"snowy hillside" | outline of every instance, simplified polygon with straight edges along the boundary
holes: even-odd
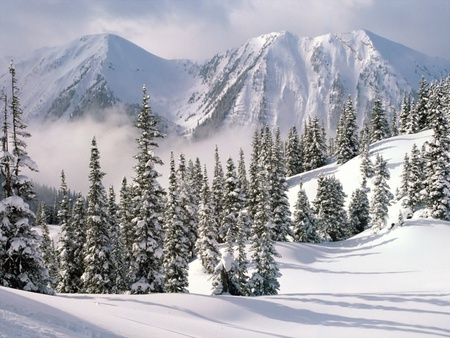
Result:
[[[450,248],[448,244],[450,237],[450,222],[415,217],[405,221],[405,225],[374,234],[369,229],[346,241],[322,244],[279,243],[275,246],[282,257],[277,259],[281,273],[279,294],[275,296],[253,297],[211,296],[211,282],[197,261],[191,262],[189,274],[189,294],[111,295],[66,295],[48,296],[0,288],[0,336],[11,337],[23,336],[46,337],[122,336],[133,337],[161,336],[168,337],[192,336],[197,337],[384,337],[450,337],[449,307],[450,303]],[[399,186],[404,154],[410,151],[414,143],[420,147],[432,134],[427,131],[413,135],[404,135],[374,143],[370,149],[371,160],[379,153],[387,160],[391,178],[388,182],[393,192]],[[360,161],[358,157],[341,166],[334,164],[301,175],[310,200],[314,199],[317,176],[321,173],[336,175],[341,181],[348,196],[360,185],[359,168]],[[290,178],[289,203],[294,204],[300,175]],[[389,213],[396,219],[399,207],[394,204]]]
[[[371,108],[371,102],[376,94],[380,95],[387,110],[398,109],[403,93],[416,88],[422,75],[429,80],[448,74],[450,70],[450,61],[427,56],[364,30],[340,34],[330,34],[313,38],[298,37],[288,32],[271,33],[251,39],[238,48],[227,51],[201,63],[185,60],[164,60],[117,36],[107,34],[86,36],[59,47],[41,49],[26,57],[15,60],[23,110],[29,119],[68,119],[122,102],[129,114],[141,101],[141,86],[145,83],[152,98],[151,105],[157,114],[179,126],[180,131],[202,137],[221,127],[231,125],[255,125],[261,123],[280,126],[284,132],[295,123],[301,126],[308,115],[318,115],[324,122],[329,134],[333,136],[343,103],[351,94],[357,112],[359,125],[363,122]],[[1,69],[0,86],[8,87],[7,69]]]

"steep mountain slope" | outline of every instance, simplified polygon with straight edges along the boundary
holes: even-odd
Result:
[[[199,137],[205,136],[219,128],[234,125],[254,126],[261,123],[273,126],[278,125],[284,130],[297,122],[301,127],[308,115],[317,115],[324,123],[327,130],[333,135],[344,102],[350,94],[358,113],[359,125],[368,120],[373,98],[379,94],[388,112],[398,108],[403,93],[416,88],[422,74],[429,80],[449,74],[450,61],[430,57],[366,31],[361,30],[342,34],[330,34],[313,38],[300,38],[288,32],[270,33],[250,40],[240,47],[215,56],[201,64],[186,60],[168,60],[162,59],[117,36],[107,34],[87,36],[60,47],[40,49],[28,57],[16,60],[16,65],[23,109],[28,119],[70,119],[92,110],[110,107],[121,102],[129,114],[133,114],[141,101],[141,86],[145,83],[151,96],[152,109],[160,116],[178,125],[181,132]],[[8,75],[0,76],[0,86],[8,88]]]

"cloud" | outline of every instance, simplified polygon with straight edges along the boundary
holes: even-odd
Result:
[[[40,171],[29,175],[34,181],[58,188],[60,184],[59,180],[61,171],[64,170],[69,188],[86,194],[89,186],[88,176],[91,146],[92,139],[95,135],[100,155],[100,163],[102,171],[106,173],[103,183],[106,188],[111,184],[119,190],[123,176],[131,176],[134,163],[136,131],[130,119],[118,109],[110,109],[103,112],[108,118],[100,118],[97,111],[95,115],[89,112],[83,119],[70,122],[58,122],[50,124],[30,125],[29,130],[33,136],[27,141],[29,155],[38,165]]]

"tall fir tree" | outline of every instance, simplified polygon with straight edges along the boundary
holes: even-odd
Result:
[[[232,243],[236,240],[238,231],[237,224],[237,219],[242,205],[241,200],[241,193],[236,170],[233,159],[230,156],[227,161],[226,169],[225,184],[223,188],[224,193],[223,200],[223,204],[221,222],[219,229],[219,234],[227,234],[227,243]]]
[[[293,228],[293,237],[294,241],[299,242],[315,243],[319,243],[320,241],[317,230],[317,221],[314,216],[313,212],[310,205],[308,197],[305,190],[304,191],[302,180],[300,180],[299,186],[299,190],[297,194],[297,199],[294,208],[293,218],[292,222]]]
[[[434,133],[428,147],[427,158],[428,159],[426,189],[428,198],[427,205],[432,217],[444,220],[450,220],[450,142],[448,122],[446,115],[444,111],[445,106],[443,101],[444,97],[441,91],[437,91],[433,93],[436,97],[429,97],[433,103],[430,107],[430,114],[433,118],[432,125]]]
[[[288,241],[288,235],[292,237],[291,224],[290,220],[291,216],[289,201],[287,194],[288,187],[286,179],[285,158],[279,128],[277,128],[271,153],[270,176],[270,195],[272,206],[274,227],[273,232],[275,241]]]
[[[189,247],[190,241],[188,237],[189,228],[185,221],[185,212],[180,197],[178,180],[180,176],[177,176],[173,154],[171,152],[168,196],[166,210],[166,216],[164,250],[164,260],[163,260],[165,275],[164,283],[166,291],[172,293],[187,292],[188,285],[189,251]]]
[[[273,234],[273,229],[274,225],[270,199],[269,170],[270,149],[267,148],[268,140],[269,137],[266,133],[266,146],[261,149],[258,160],[258,166],[259,170],[256,179],[257,188],[256,203],[255,213],[252,226],[251,248],[252,254],[252,261],[255,265],[255,269],[249,281],[249,287],[251,294],[255,296],[264,295],[273,295],[277,294],[280,286],[278,279],[281,275],[274,257],[279,257],[274,245]]]
[[[211,197],[211,192],[209,187],[206,167],[205,166],[203,177],[200,206],[199,209],[199,234],[196,245],[198,255],[203,267],[206,272],[212,274],[220,259],[220,255],[217,238],[218,237],[217,230],[218,226],[215,224],[216,219],[213,215]]]
[[[112,293],[120,293],[129,289],[126,282],[127,272],[127,266],[124,259],[125,247],[122,241],[121,230],[118,219],[118,207],[116,203],[116,195],[113,186],[109,186],[107,206],[109,216],[111,249],[111,259],[113,266],[113,286]]]
[[[385,111],[382,106],[381,98],[377,97],[374,100],[372,111],[372,117],[370,127],[370,141],[371,143],[379,141],[390,137],[390,130],[387,119]]]
[[[133,252],[134,232],[132,219],[133,219],[131,207],[132,203],[132,196],[131,187],[128,186],[126,177],[122,178],[122,183],[119,195],[118,221],[120,229],[120,233],[121,241],[123,245],[123,257],[124,263],[127,267],[126,271],[127,273],[125,277],[128,282],[128,277],[130,273],[129,269],[133,261]]]
[[[368,196],[368,189],[366,185],[366,180],[364,179],[361,187],[356,189],[352,194],[348,210],[349,228],[352,235],[355,235],[362,232],[366,229],[369,228],[371,219],[370,216],[370,206]]]
[[[421,131],[430,127],[430,118],[428,106],[429,96],[429,85],[427,81],[424,76],[422,76],[419,85],[419,89],[417,92],[417,101],[414,107],[414,114],[417,115],[417,131]]]
[[[100,160],[100,156],[95,137],[93,137],[91,145],[91,150],[89,180],[90,184],[88,194],[88,204],[86,226],[87,230],[86,237],[84,263],[84,272],[81,278],[83,285],[83,291],[87,293],[100,294],[107,294],[112,292],[114,284],[114,267],[111,255],[112,250],[111,245],[109,217],[107,207],[107,198],[105,189],[102,182],[105,173],[101,171]]]
[[[75,261],[75,255],[74,230],[70,221],[70,215],[68,191],[64,170],[61,173],[61,186],[59,192],[61,199],[59,206],[58,217],[61,230],[61,235],[59,241],[58,257],[59,261],[59,281],[57,287],[57,291],[61,293],[76,293],[80,291],[80,283],[79,276],[77,276],[77,267]]]
[[[164,207],[165,193],[157,180],[160,176],[155,166],[164,164],[159,157],[155,155],[154,149],[158,147],[157,139],[163,137],[162,133],[157,129],[157,121],[149,105],[149,98],[144,84],[142,99],[142,106],[137,118],[136,127],[140,133],[137,141],[138,152],[135,156],[137,163],[134,168],[135,172],[131,207],[132,211],[132,227],[134,231],[132,249],[132,259],[129,278],[132,293],[141,293],[164,292],[163,252],[164,238],[163,226],[164,222]]]
[[[73,264],[73,277],[77,285],[78,285],[76,293],[82,291],[82,286],[81,277],[84,272],[84,266],[85,248],[87,227],[86,200],[80,192],[76,196],[75,202],[72,208],[71,216],[70,221],[70,227],[73,237],[72,243],[73,247],[73,255],[74,259]]]
[[[387,162],[383,158],[381,154],[377,154],[375,166],[375,176],[373,179],[373,193],[370,205],[370,213],[372,221],[372,228],[375,233],[387,226],[386,222],[388,214],[388,208],[391,204],[391,201],[393,197],[389,186],[387,182],[390,178],[390,174],[387,166]]]
[[[186,163],[186,159],[184,154],[180,154],[178,163],[178,167],[176,171],[178,187],[178,196],[180,203],[180,217],[187,231],[186,235],[188,240],[188,245],[189,259],[194,258],[196,254],[195,249],[195,245],[198,235],[198,220],[197,216],[198,208],[197,196],[193,196],[197,193],[192,184],[192,176]]]
[[[296,126],[294,124],[289,130],[285,148],[286,158],[286,174],[288,177],[296,175],[303,171],[302,154],[302,150],[298,133]]]
[[[339,123],[337,133],[336,143],[337,149],[337,160],[338,164],[342,164],[348,161],[358,155],[359,151],[359,143],[357,131],[356,115],[351,98],[350,96],[347,102],[344,106],[342,114]]]
[[[3,188],[4,199],[0,201],[0,285],[14,288],[43,293],[53,293],[50,277],[42,256],[38,235],[32,228],[34,216],[27,203],[34,197],[33,186],[31,180],[21,172],[25,169],[37,172],[37,166],[27,153],[25,139],[31,136],[26,130],[26,125],[23,123],[14,64],[11,62],[9,69],[11,76],[11,100],[8,112],[5,95],[5,111],[3,124],[2,153],[0,160],[1,171],[4,177]],[[8,145],[11,140],[12,150]]]
[[[316,198],[313,203],[318,221],[319,234],[322,239],[326,241],[339,241],[349,237],[348,220],[347,215],[344,208],[346,195],[340,182],[335,176],[319,176]]]
[[[413,212],[421,208],[424,201],[423,190],[425,187],[425,161],[421,154],[419,149],[416,144],[414,144],[411,151],[411,156],[408,167],[409,171],[407,175],[407,193],[403,205],[412,209]]]
[[[215,149],[214,158],[215,160],[211,191],[211,197],[213,204],[213,214],[215,218],[215,223],[218,227],[218,239],[219,243],[224,243],[226,239],[226,233],[221,232],[220,227],[221,221],[221,217],[223,213],[223,203],[224,195],[223,188],[225,184],[225,178],[223,169],[219,154],[218,146],[216,144]]]
[[[57,281],[58,275],[58,261],[54,243],[50,236],[47,219],[46,212],[45,203],[41,202],[38,207],[36,219],[36,224],[40,226],[42,235],[41,250],[43,258],[45,265],[48,269],[50,278],[50,285],[53,289]]]

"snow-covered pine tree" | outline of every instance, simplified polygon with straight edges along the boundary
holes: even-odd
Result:
[[[199,234],[196,245],[198,256],[202,263],[204,270],[208,273],[212,274],[220,259],[220,253],[218,247],[217,236],[217,230],[218,226],[215,224],[216,219],[213,215],[212,209],[211,194],[208,182],[207,170],[205,165],[202,184],[201,199],[198,213],[199,221]]]
[[[111,245],[109,217],[107,207],[107,197],[105,189],[102,182],[105,173],[101,171],[99,150],[94,136],[91,145],[91,150],[89,180],[90,184],[88,194],[88,204],[86,226],[87,230],[86,237],[84,263],[85,270],[81,278],[83,285],[83,291],[87,293],[100,294],[107,294],[112,292],[114,284],[114,268],[111,253],[112,250]]]
[[[374,186],[373,193],[370,205],[370,213],[372,221],[372,228],[375,233],[378,232],[386,226],[386,219],[388,215],[388,208],[391,204],[391,200],[393,199],[393,195],[387,182],[390,178],[389,172],[387,168],[387,162],[383,158],[381,154],[377,154],[375,166],[375,176],[373,179],[373,184]]]
[[[414,144],[411,151],[411,157],[409,162],[408,175],[408,184],[406,198],[403,203],[403,206],[411,208],[413,212],[421,208],[424,201],[423,190],[425,187],[424,183],[426,179],[425,172],[425,161],[422,157],[421,153],[419,149],[416,144]]]
[[[165,228],[164,255],[163,263],[165,274],[164,282],[165,290],[172,293],[187,292],[188,284],[189,254],[189,247],[190,241],[188,237],[189,230],[189,226],[186,222],[186,217],[180,194],[180,190],[179,186],[180,178],[175,169],[175,161],[172,151],[170,161],[170,165],[169,184],[166,209],[165,215],[166,219]]]
[[[426,189],[428,198],[427,205],[431,213],[432,217],[444,220],[450,220],[450,142],[448,122],[446,115],[444,111],[443,94],[441,90],[435,90],[430,97],[430,114],[433,118],[431,125],[434,131],[433,137],[429,144],[428,148],[427,159],[428,159]]]
[[[270,178],[270,191],[273,214],[274,227],[273,232],[275,241],[287,241],[288,237],[293,235],[290,226],[291,213],[290,210],[289,201],[287,194],[288,186],[286,180],[285,160],[283,148],[283,144],[281,140],[280,131],[278,127],[275,134],[275,139],[271,153]]]
[[[369,155],[369,144],[364,144],[363,146],[362,144],[361,161],[360,168],[362,176],[367,179],[372,177],[375,173],[374,171],[374,167]]]
[[[384,109],[383,109],[381,100],[378,96],[374,100],[372,111],[372,115],[370,127],[370,144],[390,137],[390,130],[387,118]]]
[[[258,179],[259,167],[258,159],[260,155],[261,149],[262,138],[261,134],[258,129],[255,129],[252,140],[252,151],[249,170],[248,201],[248,213],[252,222],[256,214],[257,202],[257,198],[259,185],[257,179]]]
[[[76,293],[82,291],[82,286],[81,277],[84,272],[84,262],[85,252],[86,234],[87,228],[86,221],[87,223],[86,206],[86,200],[80,192],[76,196],[75,202],[72,208],[72,212],[70,220],[70,228],[72,229],[73,241],[72,239],[73,249],[73,255],[74,259],[73,264],[73,278],[76,285],[78,285]]]
[[[303,164],[305,170],[312,170],[321,167],[326,164],[327,160],[326,140],[320,127],[318,118],[316,116],[308,119],[308,123],[307,134],[305,134],[303,145],[303,157],[304,159]]]
[[[397,200],[400,200],[405,197],[408,196],[409,191],[409,187],[410,177],[409,179],[410,173],[410,161],[408,153],[405,153],[404,159],[402,165],[402,169],[401,184],[397,197],[396,195]],[[407,203],[407,200],[402,203]]]
[[[122,241],[121,230],[118,219],[118,207],[116,203],[116,195],[113,186],[110,185],[108,193],[108,201],[107,207],[108,211],[110,228],[111,254],[111,260],[113,265],[114,271],[112,276],[113,280],[113,286],[112,293],[120,293],[129,289],[126,281],[128,270],[124,259],[125,247]]]
[[[118,220],[119,226],[120,228],[121,242],[123,245],[123,258],[127,273],[125,278],[126,278],[128,283],[129,270],[131,265],[133,261],[133,252],[134,235],[132,219],[131,204],[132,206],[131,195],[132,197],[131,187],[128,186],[126,177],[123,177],[119,197]]]
[[[411,109],[411,96],[410,94],[407,96],[405,91],[402,101],[400,114],[399,119],[399,134],[406,134],[410,132],[411,130],[411,119],[410,115]]]
[[[398,122],[397,111],[395,110],[394,109],[392,114],[391,129],[391,136],[398,136],[399,134],[399,129]]]
[[[21,173],[23,169],[37,171],[37,166],[27,153],[25,139],[31,136],[26,130],[26,126],[22,120],[22,110],[20,106],[14,63],[12,61],[9,68],[11,76],[11,93],[10,114],[7,108],[7,99],[5,95],[5,111],[3,125],[2,152],[0,156],[0,167],[4,178],[3,187],[3,199],[0,203],[0,285],[24,290],[50,294],[54,292],[50,285],[50,278],[41,253],[38,235],[31,227],[34,220],[34,215],[26,202],[34,197],[33,187],[30,179]],[[12,151],[8,145],[11,138]]]
[[[293,235],[294,241],[299,242],[315,243],[319,243],[320,241],[317,231],[317,221],[314,216],[313,212],[310,206],[309,200],[303,186],[302,180],[300,180],[299,185],[299,189],[296,202],[294,209],[292,224],[293,228]]]
[[[195,246],[198,236],[198,219],[197,215],[198,209],[198,203],[196,195],[195,197],[196,191],[193,186],[192,175],[188,166],[186,166],[185,154],[180,154],[178,164],[178,168],[176,172],[178,181],[178,196],[181,208],[180,213],[180,217],[187,231],[186,236],[188,240],[188,245],[189,259],[196,257]]]
[[[57,280],[58,274],[58,263],[57,256],[54,243],[50,236],[47,220],[45,204],[41,202],[38,207],[36,219],[36,224],[40,226],[42,235],[41,245],[40,246],[44,262],[49,272],[50,280],[50,284],[52,288],[53,288]]]
[[[352,235],[355,235],[367,229],[370,225],[370,206],[368,196],[368,189],[366,185],[366,180],[364,179],[361,187],[356,189],[352,194],[351,199],[348,210],[349,227],[352,232]]]
[[[246,210],[241,210],[238,216],[238,235],[236,240],[237,250],[237,256],[234,260],[233,273],[232,280],[236,282],[234,286],[237,295],[245,296],[249,295],[248,284],[248,268],[249,262],[247,258],[246,247],[246,242],[245,240],[247,236],[245,229],[246,229],[249,217]]]
[[[319,176],[318,181],[318,185],[316,198],[313,203],[318,221],[319,234],[322,239],[326,241],[339,241],[349,237],[350,233],[348,223],[347,214],[344,208],[346,195],[344,192],[341,182],[334,176]]]
[[[237,225],[237,220],[240,209],[242,205],[240,200],[241,194],[235,165],[233,160],[230,156],[227,161],[226,169],[225,184],[223,188],[224,193],[222,211],[221,222],[219,228],[219,234],[226,234],[226,240],[228,244],[234,243],[237,237],[238,230]]]
[[[424,76],[422,76],[419,85],[419,89],[417,92],[417,101],[414,107],[415,114],[417,115],[418,121],[417,120],[418,131],[424,130],[430,128],[430,124],[431,120],[430,119],[428,106],[429,94],[429,85],[427,81]]]
[[[354,110],[352,101],[350,95],[347,102],[344,106],[342,114],[339,123],[338,127],[336,140],[337,152],[337,160],[338,164],[342,164],[348,161],[358,155],[359,151],[359,143],[357,129],[356,118],[356,114]]]
[[[247,177],[246,166],[245,164],[244,153],[241,147],[240,151],[240,155],[238,166],[238,184],[240,192],[240,205],[239,210],[241,210],[240,214],[243,219],[241,223],[244,228],[239,230],[244,232],[244,239],[248,239],[250,235],[251,231],[251,219],[248,213],[248,205],[249,183]]]
[[[59,268],[58,271],[58,284],[56,290],[61,293],[76,293],[80,291],[80,285],[79,276],[77,276],[77,267],[75,264],[75,255],[74,251],[75,247],[74,240],[74,230],[70,221],[70,214],[68,190],[64,171],[61,171],[61,185],[59,191],[59,195],[61,198],[59,205],[58,216],[59,224],[61,228],[61,235],[59,240],[58,251]]]
[[[163,164],[160,158],[153,153],[154,149],[158,147],[156,139],[164,137],[157,128],[157,121],[148,103],[149,98],[144,84],[143,90],[142,106],[137,118],[136,125],[140,136],[136,139],[138,151],[134,158],[138,161],[134,168],[135,175],[133,180],[132,199],[131,207],[132,211],[132,226],[134,230],[132,249],[132,259],[129,277],[131,292],[136,293],[164,292],[163,256],[164,234],[163,230],[164,218],[164,207],[165,193],[158,181],[160,175],[155,167]]]
[[[269,170],[270,149],[263,147],[259,153],[258,164],[259,171],[255,182],[257,185],[256,190],[258,193],[256,196],[256,208],[252,226],[251,248],[252,254],[252,261],[255,265],[255,269],[249,281],[249,287],[251,294],[255,296],[264,295],[276,295],[280,287],[278,279],[281,275],[274,257],[279,257],[274,245],[273,234],[273,229],[274,225],[270,199]]]
[[[215,223],[219,228],[217,229],[218,233],[218,239],[219,243],[224,243],[226,240],[226,233],[220,232],[221,217],[223,214],[223,204],[224,194],[223,189],[225,184],[225,180],[223,168],[220,159],[218,147],[216,144],[215,148],[215,152],[214,156],[215,162],[212,182],[211,193],[211,197],[213,204],[213,214],[215,218]]]
[[[299,137],[296,126],[294,124],[289,130],[285,148],[286,158],[286,173],[288,177],[293,176],[302,172],[303,171],[302,156],[302,151],[300,143]]]

